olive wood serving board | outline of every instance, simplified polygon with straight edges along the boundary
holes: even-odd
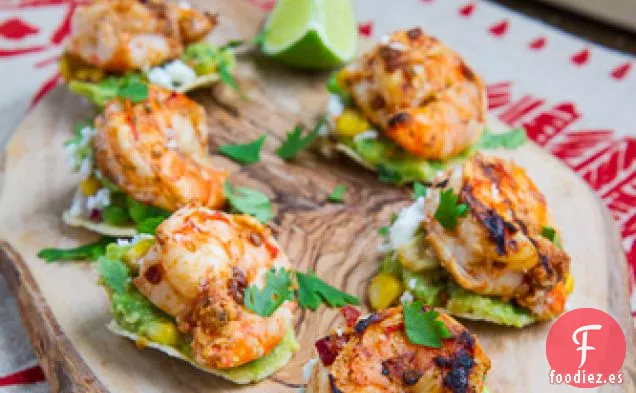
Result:
[[[47,264],[35,256],[42,247],[72,247],[94,239],[93,234],[63,225],[60,215],[70,202],[79,178],[68,170],[62,145],[76,121],[93,117],[92,107],[61,87],[51,93],[28,115],[6,148],[0,168],[0,268],[18,299],[23,321],[53,392],[87,392],[295,392],[304,383],[302,365],[315,355],[313,343],[333,326],[344,323],[335,310],[322,308],[317,312],[298,312],[295,327],[302,348],[287,366],[274,376],[256,385],[237,386],[153,350],[138,350],[132,342],[112,334],[105,326],[110,319],[106,294],[96,283],[97,276],[90,263]],[[311,127],[328,100],[323,87],[328,74],[311,74],[287,70],[257,55],[242,55],[238,65],[239,82],[249,99],[243,100],[231,91],[219,87],[192,95],[207,108],[212,154],[220,144],[248,142],[263,134],[268,134],[260,163],[241,167],[221,157],[214,157],[218,164],[234,171],[231,182],[260,189],[272,197],[277,215],[274,221],[280,243],[297,269],[304,271],[311,269],[335,286],[364,299],[367,286],[377,267],[378,228],[388,222],[392,213],[410,202],[410,189],[392,187],[378,182],[375,175],[346,160],[330,161],[308,150],[288,164],[272,153],[297,122]],[[529,142],[514,152],[498,152],[523,165],[545,194],[572,258],[572,271],[577,283],[567,308],[594,307],[610,313],[624,327],[629,353],[624,366],[626,384],[592,389],[601,392],[636,392],[635,338],[628,300],[626,261],[611,216],[588,186],[555,158]],[[545,341],[551,323],[540,323],[521,330],[485,324],[467,323],[483,344],[494,365],[487,379],[492,392],[566,392],[575,388],[549,385]],[[221,14],[221,25],[211,36],[219,44],[231,38],[254,37],[264,14],[246,1],[196,1],[194,5]],[[348,186],[344,204],[327,204],[327,195],[340,183]]]

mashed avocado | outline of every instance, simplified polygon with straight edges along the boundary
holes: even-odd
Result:
[[[340,145],[340,150],[349,155],[355,154],[369,166],[377,170],[381,181],[400,185],[406,183],[417,181],[430,181],[436,173],[444,169],[451,163],[469,156],[468,152],[448,161],[439,161],[422,159],[407,152],[388,139],[381,136],[374,138],[357,138],[338,136],[337,140]]]
[[[104,257],[100,258],[99,263],[100,282],[107,290],[111,303],[111,312],[114,320],[108,328],[120,335],[127,337],[143,345],[157,349],[171,356],[185,360],[199,368],[237,383],[244,384],[261,380],[269,376],[284,366],[299,348],[293,329],[290,327],[283,339],[268,355],[241,366],[229,369],[211,369],[195,363],[191,353],[191,337],[178,331],[174,319],[156,307],[131,284],[134,266],[128,257],[131,253],[135,253],[140,246],[147,249],[149,245],[141,243],[151,241],[147,238],[143,238],[137,242],[125,245],[110,244]]]
[[[403,282],[404,287],[416,300],[420,300],[433,307],[442,307],[450,313],[456,316],[468,319],[489,321],[493,323],[521,328],[537,321],[529,311],[517,306],[510,302],[505,302],[498,298],[474,293],[464,290],[452,282],[443,268],[417,273],[401,268],[395,268],[395,264],[400,265],[396,258],[386,258],[381,269],[385,271],[392,271],[393,275],[397,271]],[[391,264],[392,259],[396,260]]]

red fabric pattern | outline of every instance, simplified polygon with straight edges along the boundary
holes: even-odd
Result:
[[[0,378],[0,387],[5,387],[15,385],[20,385],[36,383],[45,381],[45,376],[39,366],[35,366],[1,377]]]

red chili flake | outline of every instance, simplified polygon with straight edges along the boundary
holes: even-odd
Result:
[[[341,316],[342,315],[345,319],[346,323],[348,327],[353,327],[361,314],[359,310],[350,305],[346,305],[340,309]]]
[[[162,268],[160,265],[156,264],[151,266],[144,272],[144,276],[147,280],[149,282],[152,284],[157,284],[161,281],[162,277]]]
[[[270,255],[271,258],[274,259],[278,256],[279,250],[278,248],[269,242],[265,242],[265,246]]]
[[[325,366],[330,366],[335,360],[337,353],[333,345],[332,346],[329,337],[325,337],[316,341],[315,346],[321,361]]]
[[[388,326],[384,328],[384,332],[387,334],[389,334],[393,332],[401,330],[404,328],[404,324],[403,323],[399,323],[399,324]]]
[[[90,211],[89,218],[91,221],[100,222],[102,221],[102,214],[100,210],[96,209],[93,209]]]

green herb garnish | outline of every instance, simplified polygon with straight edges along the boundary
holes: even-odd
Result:
[[[487,128],[485,128],[480,139],[477,143],[477,148],[482,149],[494,149],[498,148],[511,149],[515,149],[524,144],[527,140],[527,136],[524,128],[520,127],[502,133],[493,133]]]
[[[226,145],[220,146],[219,151],[222,154],[242,164],[251,164],[260,161],[260,152],[267,136],[263,135],[254,141],[244,144]]]
[[[338,202],[343,202],[344,195],[347,190],[347,186],[345,185],[337,185],[334,189],[329,195],[327,199],[331,202],[340,203]]]
[[[469,206],[462,203],[458,203],[458,197],[451,188],[441,191],[440,196],[439,204],[435,212],[434,216],[443,227],[450,230],[454,230],[457,224],[458,218],[466,215],[469,210]]]
[[[341,307],[347,304],[352,304],[356,305],[360,304],[359,300],[356,296],[349,295],[331,286],[319,278],[313,273],[304,274],[296,271],[296,276],[298,283],[298,302],[301,308],[308,308],[315,311],[321,303],[325,303],[332,307]]]
[[[246,289],[244,295],[244,305],[253,312],[258,315],[267,317],[271,316],[274,312],[283,302],[293,299],[293,292],[291,289],[291,281],[288,272],[282,268],[277,269],[273,268],[266,273],[265,280],[265,286],[261,289],[253,285]]]
[[[136,228],[139,233],[154,235],[158,226],[167,218],[164,217],[149,217],[137,223],[137,227]]]
[[[300,307],[315,311],[323,302],[331,307],[341,307],[347,304],[360,304],[359,299],[340,291],[321,280],[313,273],[303,273],[272,268],[267,272],[264,286],[261,290],[255,286],[251,286],[245,290],[244,305],[251,311],[262,316],[271,316],[278,307],[286,300],[294,300],[296,293],[293,288],[294,279],[297,284],[297,300]]]
[[[558,236],[557,232],[554,228],[550,227],[543,227],[541,231],[541,235],[546,238],[550,240],[553,243],[559,248],[561,248],[561,245]]]
[[[427,192],[428,188],[423,184],[419,182],[414,182],[413,185],[413,192],[412,196],[413,200],[416,200],[427,195]]]
[[[69,249],[45,248],[38,252],[37,257],[44,259],[48,262],[77,260],[88,260],[92,261],[96,260],[101,256],[105,255],[107,245],[115,240],[109,237],[104,237],[96,242]]]
[[[439,313],[433,310],[422,312],[425,303],[418,301],[408,304],[403,302],[405,332],[408,338],[411,343],[433,348],[440,348],[442,345],[442,339],[450,337],[450,333],[442,321],[437,320]]]
[[[386,237],[388,236],[389,232],[389,227],[385,226],[378,228],[378,232],[381,236]]]
[[[314,142],[319,135],[320,129],[326,120],[322,118],[318,120],[318,121],[313,130],[308,133],[307,135],[303,136],[303,130],[302,126],[298,125],[291,131],[287,135],[286,139],[280,147],[276,150],[276,154],[281,158],[285,160],[289,160],[293,158],[301,151]]]
[[[265,223],[274,217],[271,203],[267,196],[259,191],[244,187],[238,187],[233,189],[230,183],[226,181],[224,185],[224,192],[233,210],[254,216],[259,222]]]
[[[351,105],[352,100],[351,96],[348,92],[344,87],[340,85],[337,78],[338,74],[337,72],[331,74],[327,82],[326,87],[327,91],[339,97],[345,106]]]

